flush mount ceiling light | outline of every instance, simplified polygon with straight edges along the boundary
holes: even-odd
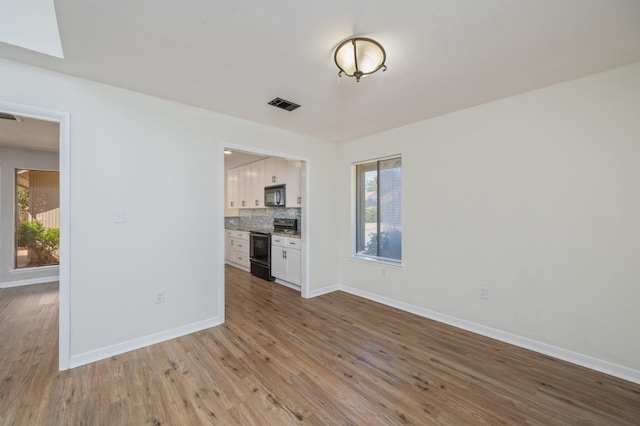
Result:
[[[338,75],[341,76],[343,73],[351,77],[355,77],[357,82],[364,76],[371,74],[382,68],[385,72],[387,68],[385,64],[386,56],[385,49],[376,41],[368,38],[356,37],[343,41],[337,48],[334,55],[334,60],[340,71]]]

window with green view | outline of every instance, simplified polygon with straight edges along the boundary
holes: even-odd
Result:
[[[385,260],[399,263],[402,259],[402,225],[401,221],[402,211],[402,166],[400,157],[391,158],[356,164],[356,256]]]

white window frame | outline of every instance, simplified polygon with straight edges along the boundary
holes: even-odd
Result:
[[[368,159],[352,163],[351,175],[352,177],[351,214],[352,221],[351,246],[351,258],[360,261],[376,263],[381,263],[386,265],[399,267],[403,266],[403,257],[401,254],[401,259],[394,259],[369,255],[360,254],[357,252],[358,224],[358,183],[357,166],[366,164],[398,158],[402,161],[402,154],[398,153],[393,155]],[[404,221],[404,206],[402,206],[401,219],[402,224]],[[401,240],[401,248],[405,245]]]

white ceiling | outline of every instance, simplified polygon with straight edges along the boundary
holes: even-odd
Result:
[[[0,146],[18,147],[22,148],[51,151],[59,151],[59,123],[41,120],[25,117],[20,117],[23,121],[17,121],[5,119],[0,119]]]
[[[640,0],[368,0],[280,1],[143,0],[57,0],[55,4],[65,59],[55,58],[0,42],[0,57],[11,59],[161,97],[331,141],[344,141],[630,63],[640,61]],[[386,49],[388,71],[374,74],[357,83],[349,77],[337,78],[338,70],[333,61],[333,51],[341,41],[354,35],[376,38]],[[293,112],[282,111],[266,103],[277,96],[303,105]]]
[[[244,165],[258,161],[267,157],[263,156],[239,151],[232,151],[232,154],[225,155],[224,162],[225,170],[232,169]]]

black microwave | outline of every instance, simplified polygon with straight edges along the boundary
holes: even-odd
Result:
[[[265,198],[264,205],[267,207],[277,207],[282,206],[283,208],[286,204],[286,185],[282,184],[283,185],[277,185],[265,187]]]

